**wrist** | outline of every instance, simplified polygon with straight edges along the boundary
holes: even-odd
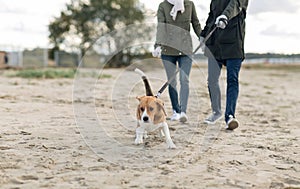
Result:
[[[225,15],[223,14],[218,17],[220,19],[224,19],[228,20],[228,17]]]

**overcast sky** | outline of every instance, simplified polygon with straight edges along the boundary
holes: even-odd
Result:
[[[248,15],[246,22],[246,37],[245,48],[246,52],[267,53],[265,52],[284,53],[290,54],[293,53],[300,53],[299,43],[300,44],[300,0],[249,0]],[[0,50],[7,47],[11,48],[48,47],[48,30],[47,26],[54,16],[58,16],[61,10],[65,8],[65,3],[72,1],[70,0],[0,0],[0,16],[1,20],[0,31]],[[198,15],[202,26],[203,26],[208,15],[210,0],[193,0],[196,6]],[[159,4],[162,0],[140,0],[149,8],[156,11]]]

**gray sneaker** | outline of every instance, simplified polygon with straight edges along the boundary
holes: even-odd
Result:
[[[231,115],[230,114],[229,119],[226,124],[226,127],[224,127],[228,130],[232,130],[236,129],[239,125],[239,124],[238,120]]]
[[[213,112],[209,117],[204,120],[204,123],[209,124],[214,124],[219,120],[222,118],[222,114]]]

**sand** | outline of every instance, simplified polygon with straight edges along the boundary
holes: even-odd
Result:
[[[185,124],[168,121],[172,138],[178,149],[172,150],[166,149],[166,143],[155,132],[150,134],[144,145],[134,146],[136,96],[144,95],[144,89],[140,77],[133,71],[133,67],[121,69],[109,69],[101,70],[102,77],[98,79],[87,74],[77,75],[76,79],[27,79],[7,77],[4,70],[0,75],[0,112],[1,116],[0,145],[0,188],[114,188],[173,188],[300,188],[300,98],[300,78],[299,69],[284,69],[243,67],[240,76],[240,92],[236,115],[240,122],[240,127],[232,132],[226,131],[224,120],[209,126],[202,123],[211,111],[206,81],[206,67],[193,67],[191,75],[191,91],[187,115],[190,120]],[[149,77],[154,93],[158,90],[165,80],[164,70],[160,68],[151,69],[144,70]],[[164,100],[168,116],[172,113],[167,91],[160,98]],[[225,69],[223,72],[221,83],[223,98],[223,109],[225,101]],[[95,72],[95,70],[82,70],[82,72]]]

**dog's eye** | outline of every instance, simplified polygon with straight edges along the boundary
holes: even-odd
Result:
[[[153,107],[149,107],[149,110],[152,111],[155,109]]]
[[[142,111],[144,111],[144,108],[142,107],[139,109]]]

